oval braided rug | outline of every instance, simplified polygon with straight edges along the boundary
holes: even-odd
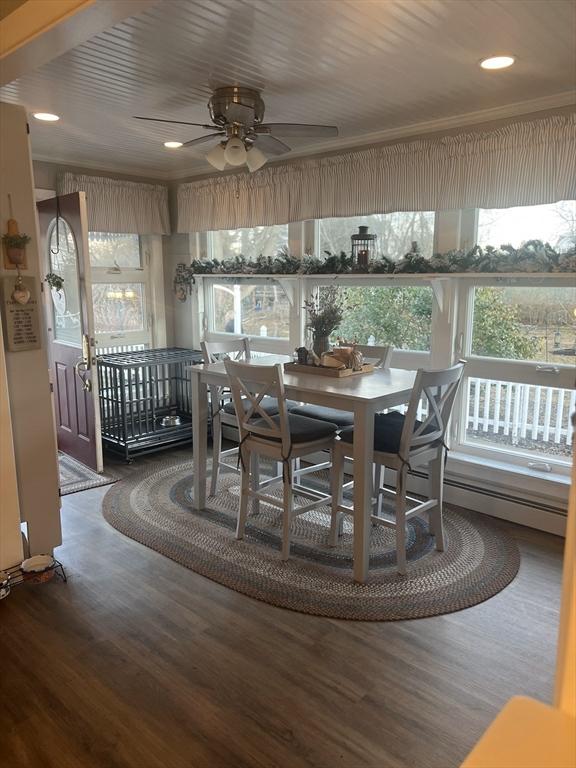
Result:
[[[363,586],[352,581],[352,526],[347,517],[338,548],[328,547],[329,509],[324,507],[294,518],[291,557],[287,562],[280,559],[281,511],[261,502],[259,514],[250,513],[243,541],[234,538],[239,495],[239,474],[224,471],[220,476],[219,495],[208,499],[206,509],[196,513],[191,506],[192,462],[178,463],[165,459],[111,486],[103,501],[104,519],[124,534],[204,576],[230,588],[273,605],[306,613],[344,619],[387,621],[440,615],[475,605],[495,595],[512,581],[518,571],[520,559],[517,543],[489,517],[444,507],[445,552],[437,552],[426,521],[415,516],[408,524],[408,575],[400,577],[395,568],[394,531],[378,524],[371,529],[369,578]],[[327,483],[327,474],[318,476],[318,484]]]

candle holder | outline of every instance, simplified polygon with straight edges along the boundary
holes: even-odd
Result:
[[[370,262],[375,256],[377,235],[368,233],[368,226],[359,226],[358,233],[353,234],[351,237],[352,261],[353,267],[367,268]]]

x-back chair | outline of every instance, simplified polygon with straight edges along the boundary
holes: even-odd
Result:
[[[237,428],[238,425],[232,400],[225,396],[225,389],[215,386],[210,386],[211,419],[212,423],[213,451],[212,472],[210,490],[211,497],[216,494],[220,466],[224,466],[230,469],[235,469],[221,460],[226,457],[237,454],[238,448],[234,448],[222,451],[222,426],[226,425]],[[202,353],[205,363],[214,363],[227,357],[236,360],[251,360],[249,338],[236,338],[220,342],[201,342]],[[275,405],[272,412],[277,412]]]
[[[241,494],[236,535],[239,539],[243,538],[250,498],[256,508],[261,501],[281,509],[283,518],[282,559],[289,558],[291,524],[294,517],[317,507],[330,504],[331,498],[328,494],[294,484],[293,460],[321,450],[332,449],[337,428],[334,424],[293,414],[287,410],[281,365],[262,366],[226,360],[225,364],[236,412],[241,440],[239,446],[242,469]],[[260,456],[266,456],[283,465],[281,475],[261,482],[259,470],[259,460]],[[263,489],[280,482],[283,486],[282,502],[276,497],[263,493]],[[270,414],[262,404],[267,397],[274,398],[278,405],[278,414]],[[309,503],[297,507],[293,504],[295,495],[310,499]]]
[[[354,422],[354,413],[323,406],[308,404],[304,404],[292,409],[293,413],[334,423],[340,428],[353,426]],[[391,345],[382,346],[360,345],[355,345],[356,349],[361,352],[364,357],[365,361],[373,364],[375,368],[389,368],[394,347]]]
[[[376,513],[372,515],[372,522],[396,529],[397,569],[403,575],[406,571],[406,521],[413,516],[428,513],[431,532],[435,537],[436,549],[442,551],[444,547],[442,512],[444,472],[446,453],[446,433],[456,394],[462,378],[465,362],[461,361],[448,369],[431,371],[420,369],[417,373],[411,398],[405,414],[395,411],[375,415],[373,461],[376,468],[377,485],[375,489]],[[340,439],[336,441],[333,454],[331,543],[335,545],[341,530],[343,513],[353,513],[353,509],[342,504],[342,487],[350,487],[353,483],[343,484],[345,458],[353,458],[353,427],[340,432]],[[423,464],[429,464],[429,499],[420,501],[406,495],[407,470]],[[386,467],[396,470],[396,490],[392,491],[384,487],[383,476]],[[395,512],[393,517],[384,515],[382,503],[384,493],[395,497]],[[428,405],[428,415],[418,422],[417,417],[420,400],[424,398]],[[407,511],[407,501],[414,502],[416,506]]]

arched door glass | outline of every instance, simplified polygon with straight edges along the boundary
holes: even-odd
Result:
[[[54,220],[50,225],[47,238],[49,254],[50,271],[63,278],[64,282],[63,287],[59,292],[51,288],[52,300],[52,312],[54,339],[59,342],[71,344],[77,347],[81,345],[82,330],[78,265],[78,254],[76,242],[71,228],[65,220],[61,217]]]

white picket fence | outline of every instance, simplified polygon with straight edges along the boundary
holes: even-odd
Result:
[[[576,409],[576,391],[542,386],[496,381],[478,378],[469,378],[467,394],[468,411],[467,418],[467,428],[476,433],[480,432],[508,437],[512,445],[526,439],[542,444],[570,445],[573,433],[571,416]]]

